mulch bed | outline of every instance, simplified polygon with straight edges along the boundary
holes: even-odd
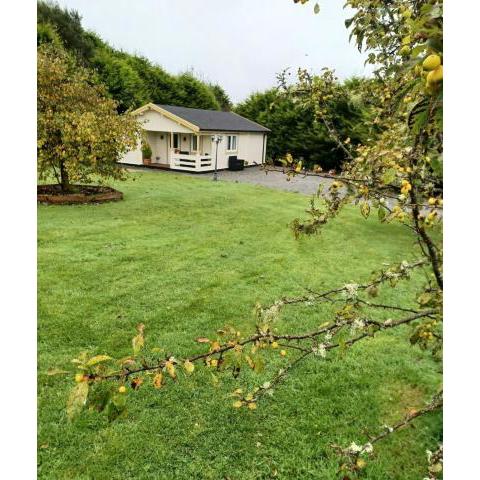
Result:
[[[112,201],[123,200],[123,193],[112,188],[104,186],[82,185],[72,185],[72,193],[67,193],[63,192],[58,184],[53,185],[41,185],[37,186],[37,201],[46,204],[78,204],[101,203]]]

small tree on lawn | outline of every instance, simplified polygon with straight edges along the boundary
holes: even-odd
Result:
[[[140,125],[131,115],[118,115],[116,102],[108,97],[105,87],[98,82],[93,72],[76,64],[75,60],[63,48],[50,44],[43,44],[38,49],[37,65],[38,161],[39,179],[47,179],[53,175],[64,192],[72,191],[74,182],[84,183],[99,179],[122,179],[124,174],[117,162],[123,154],[136,147],[140,132]]]

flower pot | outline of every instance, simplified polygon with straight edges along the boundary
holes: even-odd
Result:
[[[144,158],[143,160],[143,164],[146,165],[150,165],[151,163],[151,158]]]

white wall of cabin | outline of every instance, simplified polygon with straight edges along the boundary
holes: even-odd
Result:
[[[138,142],[137,147],[136,149],[128,152],[123,156],[121,160],[119,160],[119,163],[123,163],[135,165],[142,165],[143,163],[141,148],[141,142]]]
[[[223,169],[228,168],[228,160],[229,156],[236,156],[240,159],[245,160],[249,166],[263,163],[263,141],[264,134],[260,132],[251,133],[241,132],[217,132],[223,136],[222,142],[218,145],[218,169]],[[228,142],[226,137],[229,135],[237,135],[237,151],[227,151]],[[215,161],[215,144],[212,142],[212,157]],[[216,132],[211,135],[218,133]]]

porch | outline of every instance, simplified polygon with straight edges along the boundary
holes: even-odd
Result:
[[[212,158],[210,154],[188,153],[177,153],[173,150],[170,157],[170,168],[181,170],[194,171],[208,171],[212,169]]]
[[[193,171],[207,171],[213,168],[211,152],[211,136],[193,133],[177,132],[147,131],[147,140],[152,150],[152,156],[150,166],[160,168],[170,168],[178,170]]]

